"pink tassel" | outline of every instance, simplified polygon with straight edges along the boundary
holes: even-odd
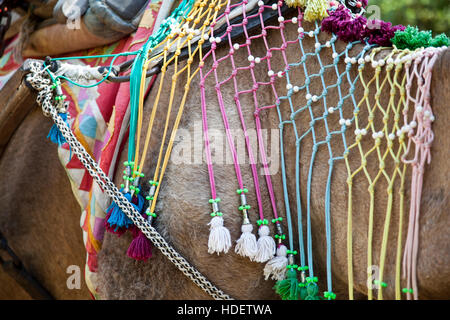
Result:
[[[152,257],[152,248],[150,240],[139,230],[138,229],[137,234],[137,236],[134,231],[134,238],[129,247],[127,251],[127,255],[132,258],[136,260],[145,261],[150,258]]]

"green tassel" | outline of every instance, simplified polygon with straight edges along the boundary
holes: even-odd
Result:
[[[442,33],[431,40],[430,45],[433,47],[437,47],[448,46],[449,44],[449,38],[445,35],[447,34]]]
[[[275,290],[277,294],[279,294],[283,301],[284,300],[298,300],[299,296],[299,289],[300,289],[298,285],[299,284],[297,276],[297,272],[293,269],[292,268],[287,271],[285,279],[277,281],[274,287]]]
[[[306,287],[306,295],[305,300],[322,300],[323,298],[318,295],[319,291],[319,289],[316,283],[310,282],[312,283],[308,283]]]
[[[435,47],[448,46],[449,42],[448,38],[445,34],[441,34],[433,38],[431,31],[421,31],[416,27],[408,26],[404,31],[398,30],[395,34],[391,41],[398,49],[406,49],[415,50],[419,48],[426,48],[431,46]]]

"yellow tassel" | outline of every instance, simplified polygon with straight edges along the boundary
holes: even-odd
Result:
[[[328,6],[328,1],[326,0],[308,0],[307,2],[306,9],[304,13],[304,19],[307,21],[312,22],[315,20],[321,20],[328,16],[327,10]]]
[[[305,7],[307,2],[307,0],[285,0],[285,3],[290,7]]]

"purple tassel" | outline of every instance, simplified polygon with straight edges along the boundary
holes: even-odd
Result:
[[[368,43],[372,44],[376,44],[380,46],[388,47],[392,46],[391,40],[394,36],[396,31],[401,30],[401,31],[405,30],[405,26],[401,25],[392,26],[391,22],[383,22],[385,21],[374,19],[376,20],[370,20],[367,25],[364,36],[368,38]]]
[[[330,33],[335,33],[339,30],[338,23],[351,19],[351,16],[349,12],[344,6],[340,5],[339,6],[336,10],[328,10],[328,12],[329,16],[322,20],[321,29],[323,31]]]
[[[364,34],[367,22],[367,19],[363,16],[355,17],[357,18],[341,21],[337,23],[338,27],[338,31],[336,32],[337,38],[345,42],[352,42],[364,39]]]
[[[127,251],[127,255],[131,258],[136,260],[145,261],[152,257],[152,248],[150,240],[136,227],[137,231],[133,229],[134,238],[129,247]]]

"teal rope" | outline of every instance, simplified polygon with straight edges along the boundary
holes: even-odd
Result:
[[[292,67],[302,66],[305,74],[305,82],[303,86],[298,86],[299,90],[305,90],[307,94],[311,94],[309,87],[313,78],[320,78],[323,88],[322,93],[317,96],[318,101],[322,100],[324,111],[322,116],[314,117],[312,109],[312,100],[308,100],[306,105],[294,110],[292,99],[293,89],[289,90],[286,96],[280,97],[276,104],[278,114],[280,122],[280,138],[281,164],[283,191],[285,200],[290,249],[293,245],[292,236],[293,230],[289,202],[286,178],[285,159],[283,144],[283,132],[286,124],[292,124],[296,141],[296,154],[295,177],[298,232],[299,242],[300,263],[303,268],[306,263],[305,254],[307,259],[310,280],[314,278],[311,226],[311,212],[312,174],[315,160],[318,149],[321,145],[326,145],[329,153],[329,168],[325,191],[325,223],[327,250],[326,254],[327,284],[328,292],[332,292],[331,235],[331,183],[335,160],[344,160],[344,156],[334,156],[331,144],[332,137],[341,135],[344,148],[344,154],[348,152],[345,134],[347,127],[344,123],[338,131],[330,131],[327,119],[329,115],[326,96],[330,88],[337,88],[339,100],[334,110],[339,111],[340,117],[343,118],[343,112],[342,108],[345,101],[350,98],[355,112],[359,111],[354,95],[356,81],[358,80],[359,74],[352,80],[349,72],[352,66],[349,61],[344,72],[340,73],[338,69],[338,62],[342,56],[349,57],[349,52],[358,41],[348,44],[345,50],[339,54],[330,65],[324,65],[320,57],[320,52],[326,45],[316,48],[315,52],[305,53],[301,36],[298,37],[301,53],[301,60],[297,63],[289,64],[286,69],[286,77],[287,85],[291,84],[289,74]],[[304,244],[302,201],[300,191],[300,153],[302,140],[310,134],[313,141],[312,152],[309,165],[307,181],[306,218],[306,253]],[[311,120],[308,128],[304,128],[304,133],[299,136],[295,120],[300,113],[308,109]],[[320,68],[319,72],[315,74],[309,74],[305,64],[309,57],[317,57]],[[338,78],[335,84],[327,86],[325,82],[324,74],[327,69],[334,69]],[[283,120],[281,115],[280,106],[282,100],[287,100],[291,110],[290,120]],[[326,132],[326,139],[318,141],[314,126],[319,121],[323,121]],[[345,77],[350,86],[348,95],[342,95],[341,85]],[[358,59],[363,56],[373,45],[366,44],[365,48],[354,58]],[[330,41],[332,51],[336,53],[335,43],[338,39],[334,34]],[[318,36],[320,29],[316,21],[316,27],[314,31],[315,41],[319,42]],[[355,121],[353,115],[351,122]]]

